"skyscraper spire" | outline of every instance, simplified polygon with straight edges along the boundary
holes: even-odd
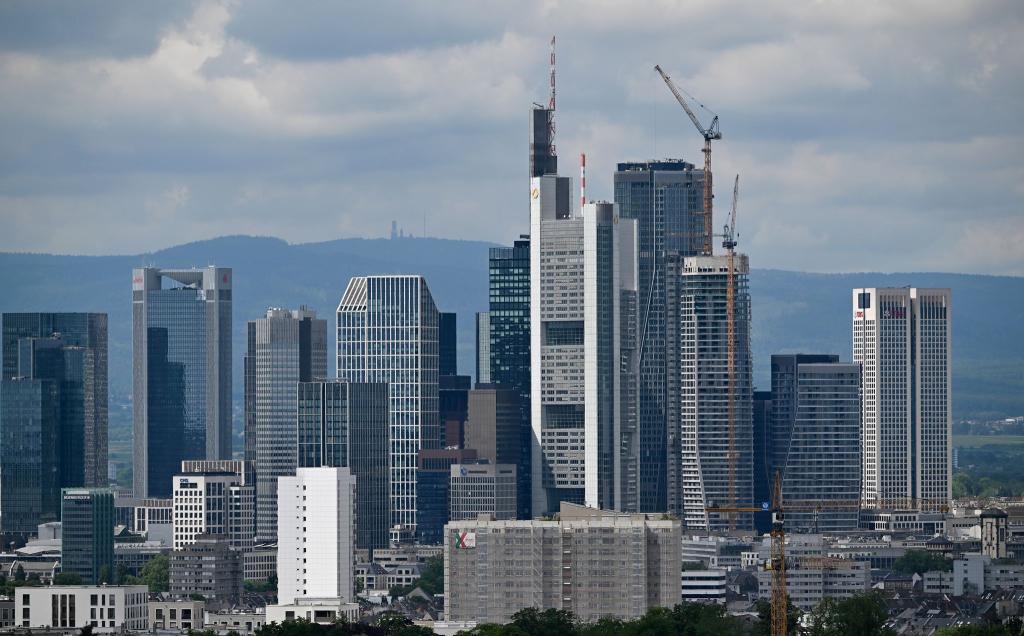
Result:
[[[550,92],[548,108],[551,111],[548,122],[549,126],[549,132],[550,154],[555,156],[556,150],[554,142],[556,130],[554,115],[556,108],[556,65],[555,47],[556,39],[553,34],[550,43]]]

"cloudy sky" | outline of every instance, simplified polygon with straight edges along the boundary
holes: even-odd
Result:
[[[658,62],[687,90],[719,114],[724,137],[715,150],[718,210],[728,207],[733,173],[741,173],[739,237],[755,266],[824,271],[951,271],[1024,275],[1024,4],[1017,0],[872,2],[735,2],[730,0],[443,2],[154,2],[30,0],[0,3],[0,250],[90,254],[135,253],[224,234],[274,235],[293,242],[387,235],[392,219],[414,234],[507,242],[527,229],[527,115],[531,102],[547,100],[548,40],[558,34],[558,147],[563,174],[576,175],[578,152],[587,152],[589,195],[609,199],[615,161],[678,156],[699,163],[701,139],[652,69]]]

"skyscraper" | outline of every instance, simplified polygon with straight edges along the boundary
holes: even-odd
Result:
[[[530,354],[530,241],[528,235],[523,235],[509,247],[489,248],[489,307],[488,316],[489,382],[500,388],[511,390],[518,396],[520,415],[519,431],[521,460],[517,465],[517,476],[521,483],[521,492],[528,493],[532,490],[531,447],[532,432],[530,422],[531,359]],[[527,494],[520,500],[520,517],[531,518],[532,496]],[[483,382],[482,375],[477,380]]]
[[[50,377],[59,383],[60,482],[63,487],[98,487],[107,485],[108,374],[107,315],[100,313],[6,313],[2,315],[3,345],[3,380],[18,376],[18,361],[19,341],[28,338],[59,340],[64,365],[53,370],[61,377]]]
[[[491,364],[490,360],[491,356],[490,337],[490,316],[489,312],[477,312],[475,324],[476,356],[475,376],[477,384],[491,384]]]
[[[174,270],[149,267],[134,269],[132,298],[133,324],[134,491],[137,497],[169,497],[171,492],[171,479],[184,459],[228,459],[231,455],[231,269],[211,266],[203,269]]]
[[[438,324],[439,354],[439,376],[457,376],[457,314],[452,312],[440,312]]]
[[[337,378],[354,382],[387,382],[389,387],[391,524],[403,526],[404,533],[414,533],[416,522],[416,477],[417,455],[421,448],[437,448],[440,441],[438,414],[438,312],[425,278],[413,275],[382,275],[352,278],[340,300],[337,312]]]
[[[636,351],[637,285],[635,221],[619,218],[616,205],[602,202],[586,205],[579,216],[572,215],[569,200],[569,178],[547,176],[533,179],[531,190],[531,398],[533,515],[556,511],[561,500],[605,509],[636,510],[638,444],[636,425]]]
[[[530,112],[529,175],[531,179],[536,177],[557,174],[557,158],[553,144],[553,131],[554,107],[547,108],[536,106]]]
[[[192,544],[202,535],[222,537],[232,549],[243,552],[252,548],[255,527],[253,523],[254,514],[255,488],[252,482],[252,472],[246,462],[226,460],[222,462],[182,462],[181,472],[173,477],[173,546],[176,551]]]
[[[64,489],[62,494],[61,533],[61,571],[78,574],[85,584],[114,583],[114,499],[112,491],[105,489],[74,489]]]
[[[859,500],[861,477],[860,365],[840,362],[838,356],[817,354],[786,354],[771,356],[772,404],[767,440],[770,460],[769,473],[780,472],[783,500],[788,506],[785,517],[786,530],[818,533],[856,530],[859,526]]]
[[[297,451],[299,468],[326,467],[346,467],[356,480],[356,548],[370,550],[387,547],[390,524],[389,503],[389,442],[388,387],[385,383],[365,383],[330,380],[298,383]]]
[[[59,444],[59,396],[57,383],[48,379],[15,378],[3,380],[0,386],[0,533],[32,534],[39,523],[59,520],[60,508]]]
[[[750,341],[750,298],[748,290],[748,261],[746,255],[736,254],[734,266],[734,407],[732,432],[729,425],[728,315],[726,302],[729,284],[728,258],[724,256],[703,256],[669,259],[670,268],[666,280],[670,301],[667,305],[667,348],[669,359],[667,412],[669,425],[668,450],[668,510],[683,519],[688,528],[725,529],[732,524],[725,515],[707,512],[706,507],[744,505],[753,500],[753,449],[752,372]],[[751,528],[750,514],[737,514],[735,520],[736,528]]]
[[[303,306],[296,310],[269,308],[264,318],[249,321],[247,327],[247,352],[245,358],[245,432],[246,458],[252,465],[257,475],[256,492],[257,541],[270,542],[276,539],[276,509],[277,477],[294,474],[297,454],[295,424],[298,383],[327,378],[327,331],[326,320],[316,318],[316,312]]]
[[[863,414],[863,499],[866,506],[939,510],[948,505],[952,495],[951,454],[951,294],[950,289],[900,288],[856,288],[852,294],[854,361],[861,363],[863,376],[862,410]]]
[[[278,603],[288,606],[303,598],[352,600],[354,596],[354,557],[356,480],[346,467],[298,468],[294,477],[280,477],[278,499]]]
[[[703,215],[702,208],[703,170],[694,169],[694,165],[680,160],[619,163],[614,178],[615,201],[623,218],[636,219],[638,231],[639,303],[639,347],[640,509],[646,511],[664,511],[667,503],[666,462],[667,417],[666,412],[667,368],[666,347],[666,294],[665,277],[669,263],[667,259],[698,255],[702,248]]]

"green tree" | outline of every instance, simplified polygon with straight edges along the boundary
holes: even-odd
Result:
[[[1005,625],[976,624],[974,625],[968,625],[943,628],[936,631],[935,636],[1016,636],[1020,633],[1019,629],[1015,631],[1010,627]]]
[[[759,616],[759,621],[755,626],[753,632],[758,635],[768,636],[771,632],[771,617],[772,610],[770,601],[764,600],[759,600],[756,604],[757,611]],[[798,627],[800,619],[803,613],[791,601],[787,599],[787,633],[794,634],[798,633]]]
[[[26,574],[23,567],[20,563],[15,570],[14,576],[14,580],[18,582],[24,582],[26,579]]]
[[[681,603],[671,611],[676,623],[676,634],[683,636],[743,636],[747,630],[739,620],[729,616],[724,606],[716,604],[702,603]],[[653,609],[647,615],[661,610]]]
[[[98,582],[102,584],[108,584],[113,582],[111,579],[111,569],[109,565],[103,565],[100,569]]]
[[[140,572],[142,582],[149,587],[149,592],[165,592],[169,590],[169,557],[166,555],[160,555],[150,560],[145,564]]]
[[[512,624],[524,631],[530,636],[570,636],[576,633],[576,619],[572,612],[568,610],[553,609],[539,610],[535,608],[526,608],[512,615]]]
[[[63,572],[63,571],[54,575],[53,580],[54,584],[59,585],[82,585],[83,581],[80,575],[74,572]]]
[[[809,617],[808,636],[829,636],[851,634],[859,636],[895,636],[895,632],[884,625],[889,617],[884,599],[877,593],[873,592],[854,596],[843,600],[827,598],[817,605]]]
[[[924,550],[908,550],[905,554],[895,561],[893,565],[893,570],[903,574],[922,574],[928,571],[952,571],[952,560],[940,555]]]
[[[93,636],[93,627],[90,625],[85,625],[80,629],[79,636]]]

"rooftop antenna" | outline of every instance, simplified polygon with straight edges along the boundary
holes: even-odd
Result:
[[[555,49],[556,39],[553,34],[550,43],[550,92],[548,108],[551,112],[549,119],[549,132],[550,154],[555,155],[555,146],[554,141],[556,129],[554,118],[554,112],[556,109],[556,62]]]
[[[580,212],[582,216],[583,209],[586,203],[586,157],[585,153],[580,153]]]

